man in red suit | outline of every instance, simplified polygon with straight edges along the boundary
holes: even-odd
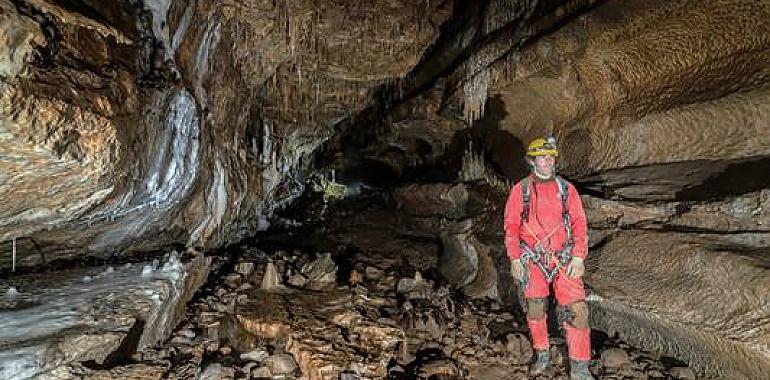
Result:
[[[530,330],[536,359],[530,369],[530,376],[546,373],[550,367],[549,344],[546,307],[552,284],[556,302],[566,310],[567,320],[563,323],[571,363],[570,380],[594,380],[587,366],[591,356],[589,318],[582,278],[584,271],[584,261],[587,255],[587,224],[585,214],[579,194],[573,185],[557,175],[555,171],[555,161],[558,154],[553,138],[539,138],[532,141],[527,148],[527,158],[532,173],[513,187],[507,201],[504,221],[506,249],[511,262],[513,276],[524,289],[524,297],[527,301],[527,323]]]

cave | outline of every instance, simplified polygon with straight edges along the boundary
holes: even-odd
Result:
[[[588,225],[585,282],[591,329],[590,373],[598,379],[770,379],[770,0],[373,0],[0,0],[0,379],[526,379],[534,353],[519,284],[513,279],[505,244],[504,211],[511,187],[531,172],[525,156],[529,142],[540,136],[554,136],[559,150],[557,172],[578,190]],[[552,373],[537,378],[568,379],[570,363],[553,298],[549,303]]]

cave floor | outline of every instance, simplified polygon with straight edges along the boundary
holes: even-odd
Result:
[[[283,233],[257,243],[245,243],[215,253],[209,279],[186,308],[187,318],[164,343],[108,364],[81,363],[67,366],[66,371],[59,370],[53,378],[124,379],[190,379],[276,378],[289,379],[526,379],[532,352],[520,309],[488,299],[471,299],[447,284],[432,267],[436,264],[423,257],[415,257],[415,250],[391,251],[366,250],[330,240],[319,241],[315,232],[288,229]],[[694,378],[693,372],[681,362],[642,351],[597,331],[592,335],[594,352],[591,370],[599,379],[673,379]],[[567,379],[568,372],[564,341],[555,327],[552,332],[552,349],[555,365],[551,375],[539,378]],[[359,226],[356,233],[370,238],[388,232],[375,222],[368,226]],[[327,236],[333,226],[326,223],[321,235]]]

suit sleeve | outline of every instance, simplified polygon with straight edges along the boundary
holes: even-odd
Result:
[[[580,196],[575,187],[569,183],[568,208],[574,241],[574,246],[572,251],[572,255],[586,259],[588,252],[587,225],[587,220]]]
[[[522,202],[521,183],[517,183],[511,190],[506,203],[504,218],[505,242],[507,253],[510,259],[519,259],[521,255],[520,244],[520,236],[521,214],[523,207]]]

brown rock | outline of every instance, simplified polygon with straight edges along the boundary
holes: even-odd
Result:
[[[251,371],[251,378],[255,379],[259,379],[272,378],[273,375],[268,367],[258,367],[260,368],[256,368]]]
[[[378,280],[383,277],[383,272],[379,269],[375,267],[371,266],[367,266],[365,270],[365,275],[367,279],[374,280]]]
[[[627,366],[631,364],[631,362],[627,352],[625,350],[618,348],[611,348],[604,350],[601,354],[601,359],[603,366],[610,368],[618,368]]]
[[[448,360],[435,360],[420,366],[419,371],[421,378],[429,378],[432,376],[443,376],[452,377],[459,376],[460,373],[456,365],[452,362]]]
[[[672,376],[677,379],[688,380],[694,380],[698,378],[695,373],[691,368],[687,367],[674,367],[669,370],[669,372]]]
[[[363,274],[361,274],[358,270],[354,269],[350,272],[350,277],[349,281],[351,285],[356,285],[362,283],[364,278]]]
[[[269,357],[264,361],[271,374],[278,375],[282,375],[289,374],[293,372],[298,368],[297,364],[292,355],[288,354],[277,354]]]

